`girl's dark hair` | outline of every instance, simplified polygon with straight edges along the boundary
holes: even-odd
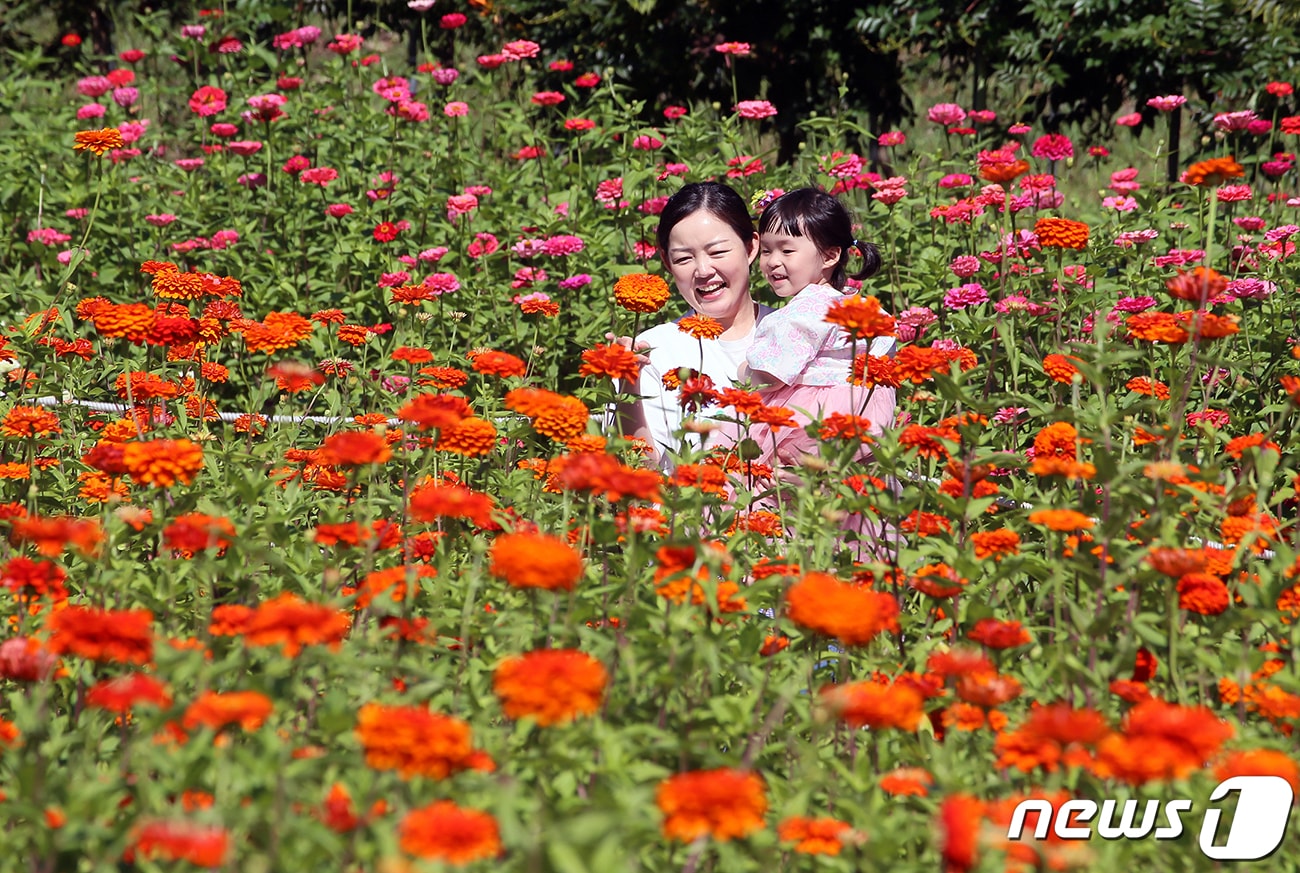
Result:
[[[774,199],[763,211],[759,220],[759,234],[778,232],[794,236],[808,237],[821,253],[840,248],[840,255],[829,283],[842,291],[847,281],[846,266],[851,248],[856,250],[863,256],[863,266],[851,277],[858,280],[867,278],[878,272],[882,265],[881,254],[875,244],[860,242],[853,237],[851,216],[846,208],[837,198],[816,188],[806,187],[788,192]]]
[[[659,250],[666,257],[670,233],[675,225],[695,212],[703,210],[723,221],[734,230],[749,251],[753,240],[755,229],[748,207],[743,198],[729,186],[716,182],[708,181],[687,184],[670,197],[661,213],[656,233]]]

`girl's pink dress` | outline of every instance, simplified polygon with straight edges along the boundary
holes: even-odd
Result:
[[[751,424],[745,434],[756,441],[762,454],[758,462],[771,465],[798,465],[805,454],[819,454],[819,442],[803,430],[809,423],[835,413],[864,416],[870,421],[873,435],[892,425],[896,406],[895,390],[884,387],[866,388],[849,383],[855,345],[838,325],[824,321],[829,307],[845,295],[831,286],[813,283],[802,290],[783,307],[760,322],[746,360],[755,380],[769,383],[760,391],[766,405],[791,408],[798,426],[773,429],[763,424]],[[869,344],[859,340],[855,351],[880,356],[893,354],[898,343],[891,337],[878,337]],[[864,445],[857,459],[870,460],[870,449]]]

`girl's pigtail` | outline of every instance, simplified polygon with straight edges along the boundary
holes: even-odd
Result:
[[[860,270],[850,276],[856,280],[863,280],[875,274],[881,269],[883,262],[881,255],[877,246],[870,242],[863,242],[853,239],[851,246],[859,252],[864,260]]]

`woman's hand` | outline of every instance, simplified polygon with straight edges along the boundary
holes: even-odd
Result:
[[[650,349],[650,344],[643,340],[635,342],[631,336],[617,336],[611,332],[606,332],[605,339],[609,342],[619,345],[635,353],[637,362],[641,366],[646,366],[651,362],[647,353]]]

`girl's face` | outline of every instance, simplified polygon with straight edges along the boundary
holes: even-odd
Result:
[[[787,298],[796,294],[809,284],[827,282],[833,274],[841,252],[837,248],[821,253],[810,238],[802,236],[793,236],[780,231],[761,234],[759,262],[762,273],[779,297]]]
[[[743,336],[751,325],[753,303],[749,286],[750,268],[758,252],[757,235],[748,240],[741,239],[730,225],[710,212],[699,210],[680,220],[670,231],[667,250],[664,254],[678,291],[696,313],[714,318],[725,327],[724,339],[739,338],[728,334],[734,325],[737,334]]]

